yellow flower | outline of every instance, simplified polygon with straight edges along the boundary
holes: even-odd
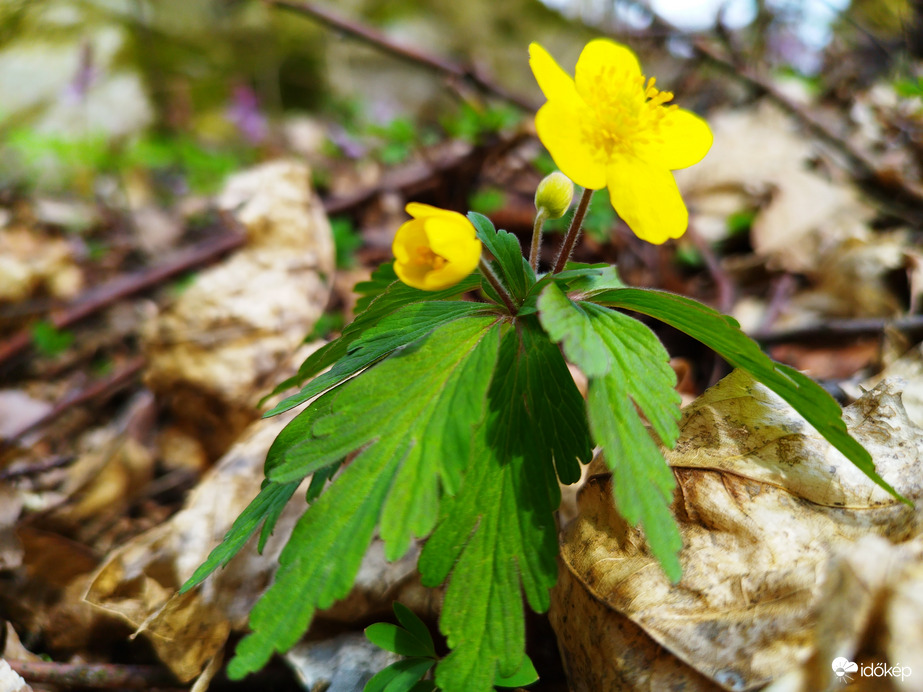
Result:
[[[420,203],[408,203],[405,211],[413,218],[401,225],[395,236],[392,247],[395,258],[394,269],[400,280],[411,287],[431,291],[440,290],[456,284],[473,272],[478,265],[481,252],[481,242],[477,239],[475,229],[469,220],[461,214]]]
[[[639,238],[659,244],[682,235],[688,226],[688,213],[680,195],[671,171],[693,165],[703,158],[712,144],[712,134],[706,122],[695,114],[666,103],[673,98],[673,93],[657,90],[654,77],[645,81],[635,54],[626,47],[605,39],[596,39],[587,44],[579,58],[573,79],[563,71],[545,49],[536,43],[530,44],[530,65],[538,83],[548,101],[537,113],[535,122],[538,135],[560,170],[580,186],[595,190],[607,187],[613,207]]]

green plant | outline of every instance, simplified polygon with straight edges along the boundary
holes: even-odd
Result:
[[[32,325],[31,332],[32,342],[37,351],[44,356],[52,358],[61,354],[71,346],[74,340],[74,334],[67,330],[61,330],[49,321],[40,321]]]
[[[336,339],[312,354],[279,391],[302,387],[265,414],[274,415],[311,402],[279,435],[267,454],[264,486],[218,546],[181,589],[186,592],[229,561],[257,530],[261,548],[301,482],[311,476],[306,508],[281,555],[275,581],[250,613],[251,633],[240,642],[227,673],[237,679],[264,666],[274,652],[287,650],[301,637],[317,612],[349,594],[365,552],[377,531],[390,561],[405,556],[415,539],[426,539],[417,564],[424,586],[447,584],[439,624],[451,652],[435,664],[435,685],[449,692],[481,692],[525,669],[524,599],[534,611],[546,611],[557,576],[557,511],[561,484],[574,483],[597,445],[612,475],[615,506],[627,523],[642,527],[649,549],[672,582],[681,579],[681,540],[671,509],[676,482],[660,451],[677,443],[680,400],[666,350],[649,327],[621,310],[648,316],[689,334],[776,392],[873,481],[899,498],[876,473],[869,453],[848,434],[838,404],[810,378],[767,357],[733,319],[683,296],[624,285],[613,266],[568,263],[595,190],[606,186],[631,230],[655,243],[685,232],[686,209],[672,182],[672,164],[692,165],[706,153],[712,137],[704,120],[664,104],[669,99],[641,77],[635,56],[615,43],[593,41],[578,64],[578,79],[600,91],[598,104],[584,104],[572,81],[542,49],[533,46],[533,71],[550,101],[538,112],[539,134],[569,178],[582,177],[584,188],[552,271],[541,276],[523,255],[518,239],[478,213],[461,214],[412,202],[393,245],[395,259],[358,286],[357,316]],[[400,684],[417,685],[435,661],[426,638],[419,631],[407,645],[417,660],[399,667]],[[533,246],[539,245],[544,217],[564,206],[539,194]],[[578,392],[564,357],[588,376],[586,400]],[[615,184],[624,179],[623,164],[639,177],[630,181],[634,196]],[[417,626],[398,615],[406,631],[414,632]],[[397,641],[398,629],[378,628]],[[477,300],[459,299],[476,291]]]
[[[377,623],[366,628],[365,633],[370,642],[383,649],[405,657],[379,672],[364,686],[364,692],[430,692],[439,689],[433,681],[424,678],[439,660],[433,640],[427,627],[411,610],[396,601],[392,606],[400,626],[387,623]],[[509,676],[496,675],[493,684],[499,687],[516,687],[528,685],[538,680],[538,675],[530,659],[526,655],[519,670]]]

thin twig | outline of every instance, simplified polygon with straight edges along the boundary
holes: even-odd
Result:
[[[691,225],[687,231],[686,236],[696,248],[702,257],[717,289],[717,306],[723,312],[729,312],[733,307],[735,299],[736,289],[733,281],[724,269],[709,244],[698,233]]]
[[[72,454],[67,455],[58,455],[48,459],[36,463],[18,467],[0,469],[0,481],[6,481],[31,476],[36,476],[52,470],[66,466],[76,460],[77,456]]]
[[[580,234],[582,224],[591,200],[594,190],[585,187],[582,193],[579,202],[564,240],[561,249],[554,266],[553,273],[558,273],[562,271],[569,260]]]
[[[71,304],[51,313],[48,320],[58,329],[64,329],[109,306],[128,296],[150,289],[177,275],[214,261],[225,254],[242,246],[247,238],[241,233],[228,233],[180,251],[172,258],[160,264],[135,273],[121,276],[111,281],[92,288]],[[0,344],[0,365],[27,350],[32,342],[32,330],[24,329]]]
[[[137,356],[121,369],[109,376],[94,382],[87,387],[65,397],[53,406],[51,410],[40,418],[14,433],[5,439],[0,439],[0,449],[7,447],[18,441],[31,432],[57,419],[69,409],[75,407],[102,396],[109,395],[131,384],[142,370],[147,360],[141,356]]]
[[[528,112],[535,112],[537,105],[522,97],[513,94],[472,69],[423,52],[417,49],[395,43],[384,34],[376,30],[340,16],[305,0],[263,0],[269,5],[311,17],[333,29],[346,33],[381,50],[397,57],[445,75],[456,80],[468,81],[479,89],[511,103]]]
[[[923,336],[923,315],[911,315],[895,319],[881,318],[867,318],[851,320],[833,320],[809,326],[780,330],[751,332],[750,337],[764,345],[795,342],[838,342],[843,340],[882,335],[886,328],[890,327],[914,337]]]
[[[72,664],[43,661],[29,661],[5,659],[12,669],[30,683],[50,684],[68,687],[85,687],[101,689],[128,688],[132,689],[179,688],[178,681],[166,668],[155,666],[107,664]]]

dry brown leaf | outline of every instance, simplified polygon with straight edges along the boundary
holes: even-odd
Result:
[[[677,181],[695,215],[696,228],[706,239],[717,240],[726,233],[727,218],[733,213],[762,207],[754,221],[751,237],[755,252],[767,259],[771,267],[801,273],[814,273],[822,259],[846,240],[871,236],[867,224],[873,215],[873,209],[862,202],[853,187],[831,182],[808,168],[808,160],[814,152],[812,141],[800,132],[790,117],[768,102],[749,110],[737,109],[716,115],[709,120],[714,136],[714,144],[705,159],[693,168],[676,172]]]
[[[734,372],[684,410],[680,441],[666,457],[675,470],[680,490],[674,508],[684,540],[682,581],[673,587],[647,551],[642,533],[627,526],[613,508],[609,476],[592,477],[581,495],[581,516],[564,532],[562,587],[555,592],[551,613],[574,690],[606,689],[606,680],[624,680],[624,689],[655,689],[650,676],[661,667],[662,649],[640,644],[635,632],[629,641],[645,654],[643,660],[631,659],[628,674],[614,658],[597,655],[594,649],[610,630],[624,631],[628,620],[685,666],[673,662],[665,668],[672,675],[687,669],[686,683],[701,690],[701,675],[728,690],[755,689],[784,674],[811,655],[816,613],[823,593],[823,576],[837,550],[849,550],[857,540],[872,533],[898,543],[920,534],[921,515],[893,499],[832,448],[786,403],[742,372]],[[909,499],[923,498],[923,434],[907,417],[893,384],[884,383],[843,412],[851,433],[871,451],[879,473]],[[572,617],[572,603],[585,598],[594,616]],[[848,602],[830,607],[851,608]],[[599,629],[581,633],[592,624]]]
[[[255,405],[260,397],[277,379],[279,368],[302,341],[326,306],[334,263],[334,248],[330,226],[320,201],[311,189],[309,168],[300,163],[279,160],[233,176],[218,199],[219,207],[233,212],[248,233],[248,245],[226,261],[200,273],[193,284],[178,297],[176,302],[144,326],[144,346],[150,361],[145,381],[172,410],[177,421],[204,445],[213,460],[222,454],[258,413]]]
[[[902,356],[888,365],[879,373],[865,380],[859,385],[848,383],[843,383],[842,388],[850,395],[856,397],[861,396],[862,392],[878,385],[884,379],[899,379],[902,383],[902,401],[909,418],[917,425],[923,427],[923,345],[917,345]]]

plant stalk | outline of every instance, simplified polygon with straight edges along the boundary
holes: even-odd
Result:
[[[537,273],[538,269],[542,234],[543,225],[548,217],[548,212],[543,206],[538,212],[535,219],[532,238],[529,261],[533,271]]]
[[[512,297],[500,281],[496,274],[482,255],[479,261],[479,267],[481,272],[504,302],[511,315],[515,315],[518,310],[514,302]]]
[[[561,272],[570,258],[580,234],[585,216],[592,196],[595,191],[586,187],[582,193],[577,207],[555,263],[554,268],[552,273],[556,274]]]

